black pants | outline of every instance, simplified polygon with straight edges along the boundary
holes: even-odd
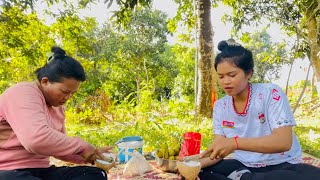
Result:
[[[202,169],[199,175],[201,180],[211,179],[220,180],[228,180],[227,176],[236,170],[241,168],[245,168],[251,171],[251,173],[245,173],[241,178],[241,180],[281,180],[285,179],[294,180],[320,180],[320,168],[305,164],[296,164],[284,163],[276,165],[258,168],[253,168],[247,167],[240,162],[236,160],[230,159],[226,159],[228,160],[223,160],[213,166]]]
[[[0,170],[0,180],[105,180],[107,179],[107,175],[105,171],[99,168],[86,166],[68,167],[64,166],[62,167],[58,167],[52,166],[48,168],[32,168],[12,170]]]

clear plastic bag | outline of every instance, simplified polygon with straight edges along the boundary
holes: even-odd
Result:
[[[132,158],[126,163],[123,172],[124,176],[129,177],[140,175],[144,174],[145,173],[153,170],[152,166],[149,163],[139,152],[135,151],[132,154]]]

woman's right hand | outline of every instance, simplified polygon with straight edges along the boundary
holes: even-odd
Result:
[[[216,134],[213,142],[212,145],[209,146],[207,150],[202,153],[201,153],[200,157],[204,157],[210,154],[210,159],[212,160],[217,159],[221,159],[227,156],[235,150],[237,149],[237,145],[234,140],[234,138],[227,138],[223,136],[217,135]]]
[[[104,159],[103,153],[112,153],[113,146],[105,146],[107,147],[102,147],[96,148],[96,158],[100,159]]]
[[[85,162],[83,163],[89,163],[93,165],[95,160],[96,160],[96,148],[95,148],[92,146],[91,146],[81,154],[81,156],[84,160]]]

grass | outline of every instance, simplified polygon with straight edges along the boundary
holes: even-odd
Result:
[[[85,113],[78,113],[76,109],[68,108],[67,115],[67,129],[70,136],[79,136],[87,140],[91,143],[97,146],[114,145],[115,142],[125,136],[141,135],[145,141],[144,147],[144,151],[155,151],[159,146],[165,142],[169,142],[172,136],[182,138],[184,132],[193,131],[202,133],[202,149],[205,149],[212,142],[212,119],[200,118],[196,123],[194,119],[194,114],[189,113],[192,108],[193,101],[187,101],[172,100],[162,103],[151,101],[134,106],[127,102],[124,102],[114,107],[109,113],[111,118],[101,117],[99,109],[91,107],[87,107]],[[294,129],[300,142],[303,151],[316,157],[320,158],[320,113],[319,109],[311,110],[312,104],[308,104],[298,108],[295,114],[297,125]]]
[[[309,118],[311,119],[304,119],[296,120],[297,122],[297,126],[295,127],[295,131],[300,141],[303,152],[305,152],[314,156],[320,158],[320,119],[315,119]]]
[[[118,140],[125,136],[136,135],[143,135],[145,142],[144,146],[144,150],[149,151],[154,151],[160,142],[168,141],[168,136],[174,132],[181,136],[185,132],[189,130],[197,130],[196,125],[192,125],[185,122],[180,122],[174,125],[175,129],[170,125],[165,125],[163,122],[161,130],[154,127],[151,123],[141,123],[138,127],[134,125],[130,126],[127,124],[123,125],[115,123],[106,124],[105,128],[99,127],[95,128],[89,125],[81,125],[78,123],[74,124],[74,123],[69,124],[68,132],[74,132],[69,135],[75,135],[80,136],[85,139],[96,145],[101,146],[112,144]],[[297,119],[297,125],[294,129],[300,142],[303,152],[310,154],[316,157],[320,158],[320,119],[311,119]],[[201,125],[200,125],[203,132],[201,132],[203,136],[202,143],[202,148],[206,148],[207,145],[210,144],[212,138],[211,135],[211,127],[212,120],[203,120]],[[158,122],[159,124],[162,122]]]

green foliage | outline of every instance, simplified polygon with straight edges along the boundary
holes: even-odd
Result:
[[[315,108],[319,102],[315,97],[315,86],[312,87],[310,81],[306,81],[307,85],[303,96],[299,104],[300,107],[296,110],[295,115],[295,117],[300,118],[310,118],[314,119],[315,118],[320,117],[320,112],[315,109]],[[292,107],[297,103],[298,99],[303,88],[305,83],[305,80],[300,80],[302,81],[298,81],[295,85],[289,87],[287,96]]]
[[[295,89],[302,88],[303,88],[303,87],[306,82],[309,87],[310,85],[310,81],[305,82],[305,80],[300,80],[302,81],[299,81],[294,85],[289,88]]]
[[[107,78],[99,80],[104,91],[108,93],[113,100],[118,101],[122,100],[134,91],[136,97],[140,97],[141,86],[143,82],[148,83],[153,82],[157,93],[158,93],[157,97],[165,96],[163,95],[172,88],[173,84],[171,80],[174,79],[177,74],[177,66],[172,52],[171,51],[171,47],[166,44],[167,39],[166,38],[167,33],[166,22],[166,15],[159,11],[141,10],[134,13],[131,20],[125,29],[113,29],[111,25],[106,24],[101,31],[97,35],[98,39],[96,55],[106,58],[100,59],[96,64],[96,70],[100,72],[96,74],[106,74]],[[102,66],[107,68],[99,68]],[[104,73],[100,71],[104,69]]]
[[[223,2],[233,8],[232,16],[226,15],[224,19],[233,23],[234,27],[234,31],[237,32],[244,26],[251,26],[255,25],[260,24],[266,19],[272,22],[280,24],[283,27],[281,27],[290,37],[295,36],[297,37],[297,41],[292,48],[291,56],[295,59],[298,57],[308,56],[309,53],[316,50],[319,46],[319,42],[320,38],[319,33],[319,23],[314,23],[312,28],[309,29],[311,25],[307,26],[308,21],[317,21],[320,17],[320,11],[317,0],[303,0],[285,1],[279,0],[265,1],[247,0],[243,1],[229,0],[223,0]],[[315,30],[315,37],[308,36],[310,32]]]
[[[120,8],[120,10],[116,11],[115,12],[114,17],[116,18],[116,22],[124,27],[126,27],[127,23],[130,22],[131,19],[135,9],[137,9],[139,10],[145,7],[149,8],[153,0],[124,0],[126,1],[120,0],[116,0],[116,2]],[[109,8],[113,2],[113,0],[105,0],[105,3],[108,3]]]
[[[271,81],[279,78],[279,74],[283,64],[289,64],[289,58],[285,49],[285,43],[273,43],[271,37],[267,32],[267,28],[265,28],[260,31],[262,32],[244,33],[242,34],[241,39],[244,46],[252,51],[254,60],[254,74],[250,81],[255,82],[271,82]]]
[[[92,143],[99,146],[112,145],[118,140],[125,136],[129,136],[138,135],[142,136],[145,142],[144,147],[144,151],[154,151],[159,144],[170,141],[173,136],[182,138],[184,132],[190,131],[194,131],[202,133],[203,137],[202,145],[204,149],[211,141],[212,122],[210,119],[202,118],[198,125],[195,125],[192,111],[193,101],[174,99],[160,102],[152,100],[150,97],[150,91],[143,87],[142,96],[143,103],[135,106],[133,101],[128,101],[129,98],[117,105],[111,105],[105,115],[101,117],[101,112],[97,114],[100,115],[101,120],[106,122],[102,124],[89,124],[82,121],[88,116],[83,113],[77,113],[73,110],[69,109],[67,112],[67,129],[70,135],[75,135],[83,137]]]
[[[318,127],[320,126],[320,124],[319,120],[315,119],[305,119],[298,121],[299,124],[296,128],[295,126],[295,131],[300,141],[303,151],[307,153],[311,154],[317,157],[320,157],[320,151],[319,153],[320,145],[320,131]]]
[[[91,45],[95,42],[90,42],[94,40],[89,35],[93,33],[97,26],[97,22],[92,18],[88,18],[82,19],[72,11],[68,11],[68,13],[62,14],[59,18],[58,16],[57,21],[56,23],[52,25],[52,27],[57,34],[60,39],[59,39],[63,45],[65,49],[69,50],[68,51],[71,55],[75,55],[76,53],[79,55],[83,55],[90,56],[95,55],[93,51],[93,47]]]
[[[307,86],[303,97],[298,108],[295,113],[295,117],[297,122],[297,126],[295,127],[295,131],[298,137],[302,147],[302,150],[307,153],[311,154],[317,157],[320,157],[319,148],[320,150],[320,128],[319,130],[320,124],[320,110],[319,112],[320,98],[317,99],[312,96],[313,92],[311,90],[315,88],[315,86],[312,88],[310,82],[307,82]],[[305,82],[304,80],[298,82],[294,85],[289,88],[288,94],[288,98],[292,106],[295,105],[299,97],[300,92],[301,92]]]
[[[179,44],[175,44],[172,49],[176,57],[177,64],[178,66],[179,72],[177,76],[174,81],[175,84],[172,92],[173,96],[178,97],[176,98],[183,96],[189,96],[193,98],[194,98],[194,80],[195,64],[194,60],[195,54],[195,49],[193,48],[189,48],[188,46]]]
[[[54,40],[50,35],[50,27],[46,26],[40,21],[35,13],[27,14],[23,12],[21,8],[17,7],[12,7],[11,9],[3,10],[0,16],[1,19],[0,24],[0,29],[2,33],[0,33],[0,75],[1,79],[0,88],[1,92],[9,86],[16,82],[30,80],[33,75],[33,73],[36,69],[36,65],[41,65],[45,64],[46,54],[54,44]]]
[[[171,32],[175,32],[181,23],[182,26],[188,27],[187,28],[189,32],[190,33],[192,29],[196,24],[196,18],[194,8],[194,2],[190,0],[174,0],[175,2],[178,6],[177,13],[175,17],[169,19],[168,22],[168,27]]]
[[[144,151],[153,151],[159,148],[159,144],[169,142],[172,137],[182,138],[183,133],[190,131],[199,132],[202,134],[202,149],[206,149],[212,141],[212,120],[200,117],[198,122],[194,121],[193,107],[194,103],[186,98],[172,99],[160,102],[152,99],[152,94],[148,88],[153,88],[146,85],[142,88],[143,103],[136,105],[136,101],[131,98],[127,98],[123,101],[115,105],[108,104],[108,107],[94,115],[101,118],[101,124],[84,123],[82,120],[87,116],[82,113],[78,113],[70,114],[71,110],[68,110],[67,117],[68,132],[72,135],[81,136],[94,144],[99,146],[112,145],[118,140],[125,136],[141,135],[145,141],[144,147]],[[303,151],[319,157],[320,155],[318,151],[320,147],[319,141],[320,135],[320,131],[315,127],[319,127],[320,123],[319,119],[320,115],[316,110],[312,111],[308,111],[313,105],[320,102],[318,101],[302,107],[302,112],[308,112],[310,113],[296,116],[298,125],[295,129],[302,146]],[[105,103],[108,99],[99,98]],[[293,98],[289,93],[289,99]],[[102,116],[102,112],[106,113]]]
[[[22,10],[29,9],[29,8],[33,9],[34,5],[34,1],[32,0],[27,1],[21,0],[5,0],[7,1],[2,1],[2,8],[6,10],[8,10],[14,7],[18,7],[22,9]]]
[[[138,8],[125,16],[130,18],[125,29],[119,27],[111,21],[100,28],[93,18],[80,18],[77,14],[77,8],[69,9],[54,17],[56,21],[53,25],[46,25],[37,17],[36,13],[28,13],[23,7],[22,1],[10,1],[10,5],[1,9],[0,18],[0,59],[0,91],[19,81],[34,79],[33,71],[44,64],[51,46],[57,44],[64,47],[70,55],[81,61],[86,71],[88,80],[82,84],[80,90],[67,105],[66,118],[68,135],[81,137],[98,146],[112,145],[124,136],[141,135],[145,141],[144,151],[153,151],[162,143],[169,142],[172,137],[182,138],[183,133],[190,131],[200,132],[202,136],[202,148],[206,149],[212,140],[212,120],[200,116],[195,119],[194,108],[194,63],[195,49],[189,44],[183,43],[170,46],[166,44],[167,27],[174,28],[177,24],[167,25],[165,15],[158,11],[142,10]],[[319,131],[314,127],[319,127],[318,119],[320,115],[314,106],[320,102],[307,103],[310,98],[305,98],[302,102],[306,103],[299,108],[297,117],[307,119],[298,121],[299,126],[295,129],[301,142],[303,150],[319,157]],[[274,67],[283,58],[271,58],[270,54],[282,57],[282,47],[270,48],[269,37],[265,34],[258,34],[243,36],[243,41],[254,47],[261,64],[266,63],[266,67]],[[194,24],[191,14],[192,1],[179,1],[181,10],[178,19],[190,19],[187,24]],[[290,103],[295,101],[296,94],[302,86],[300,83],[290,89],[289,95]],[[182,34],[178,36],[182,41],[191,42],[190,34]],[[125,1],[143,5],[151,1]],[[94,1],[82,1],[83,7],[88,3]],[[47,0],[48,3],[55,3],[59,0]],[[219,97],[224,96],[223,91],[219,91]],[[307,94],[312,91],[306,89]]]
[[[263,17],[270,19],[272,21],[277,22],[284,25],[288,29],[295,30],[294,23],[300,23],[304,10],[299,8],[299,6],[306,2],[300,1],[301,2],[295,1],[290,1],[272,0],[271,2],[265,1],[259,1],[247,0],[245,1],[227,0],[222,1],[233,8],[232,16],[228,16],[226,20],[231,20],[234,24],[236,29],[241,29],[242,26],[246,25],[250,25],[254,22],[260,22]]]
[[[155,90],[157,95],[156,94],[157,99],[168,98],[172,95],[172,91],[175,87],[176,86],[174,83],[173,79],[176,79],[178,75],[181,71],[180,67],[180,63],[177,59],[176,56],[176,52],[174,52],[174,47],[165,44],[165,48],[164,52],[153,58],[152,68],[152,72],[155,84],[156,84]]]

